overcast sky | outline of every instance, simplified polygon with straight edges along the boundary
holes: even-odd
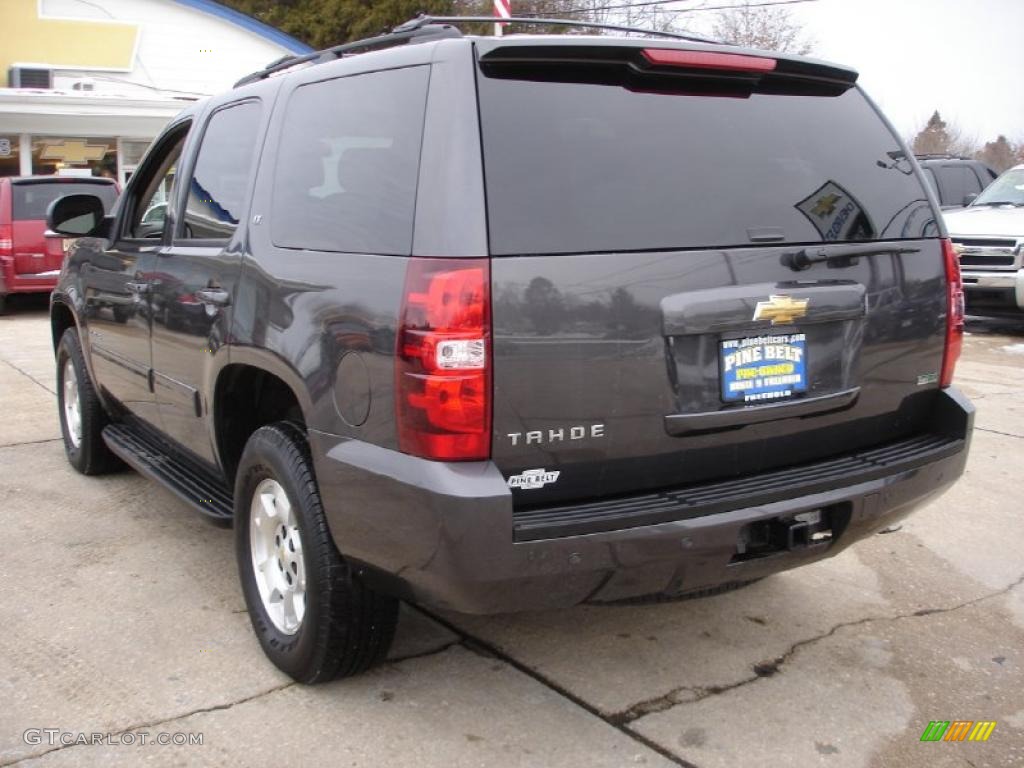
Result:
[[[992,140],[1001,132],[1014,141],[1024,141],[1024,0],[815,0],[787,6],[813,41],[816,56],[852,66],[860,72],[859,81],[904,136],[913,134],[937,108],[945,119],[962,127],[967,135],[982,141]],[[710,21],[711,11],[692,14]]]

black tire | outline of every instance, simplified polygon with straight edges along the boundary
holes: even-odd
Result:
[[[96,475],[119,469],[124,466],[119,458],[110,451],[102,437],[102,429],[109,423],[109,419],[92,384],[84,359],[76,328],[69,328],[64,333],[58,345],[56,360],[57,366],[57,386],[58,414],[67,459],[76,470],[85,475]],[[76,446],[67,422],[65,404],[65,363],[69,360],[74,370],[79,405],[81,428],[81,435]]]
[[[5,309],[7,295],[0,293],[0,315],[4,315]]]
[[[116,322],[120,324],[126,323],[130,315],[130,309],[127,307],[119,305],[114,305],[112,308],[112,313]]]
[[[248,439],[239,465],[235,488],[235,512],[236,552],[242,589],[254,631],[266,655],[281,670],[301,683],[314,684],[359,674],[383,659],[390,647],[397,623],[398,600],[367,589],[340,555],[330,534],[314,475],[305,433],[290,422],[280,422],[259,428]],[[263,480],[275,480],[285,491],[301,538],[302,560],[306,578],[305,613],[293,634],[287,634],[276,627],[264,605],[256,582],[250,540],[252,498]]]

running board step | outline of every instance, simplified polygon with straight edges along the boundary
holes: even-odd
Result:
[[[233,495],[222,479],[217,477],[206,468],[191,460],[169,450],[156,440],[139,429],[123,424],[111,424],[103,429],[102,436],[109,449],[141,474],[158,482],[185,502],[205,516],[220,523],[230,523],[233,516]]]

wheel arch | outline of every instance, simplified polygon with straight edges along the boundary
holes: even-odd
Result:
[[[228,363],[219,370],[213,391],[213,420],[215,443],[222,468],[229,482],[233,483],[240,458],[249,436],[261,426],[279,421],[292,421],[305,429],[310,423],[311,405],[300,377],[296,372],[282,361],[275,359],[268,363],[263,355],[236,354],[237,348],[233,348]]]
[[[74,313],[70,306],[61,299],[56,298],[51,302],[50,311],[50,319],[52,343],[55,352],[65,331],[69,328],[73,327],[77,329],[77,321]]]

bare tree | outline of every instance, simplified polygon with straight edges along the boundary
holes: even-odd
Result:
[[[759,7],[746,0],[733,8],[719,12],[713,24],[713,36],[719,39],[747,47],[806,55],[812,51],[812,41],[805,36],[802,26],[794,20],[789,10],[782,7]]]
[[[560,18],[582,21],[640,27],[660,31],[669,31],[675,28],[674,19],[677,14],[677,9],[667,9],[661,6],[639,5],[633,0],[512,0],[513,16]],[[600,34],[600,30],[583,27],[543,27],[520,23],[511,31],[518,32],[565,33],[574,34]],[[492,6],[489,0],[454,0],[456,11],[471,15],[490,15]]]
[[[909,141],[915,154],[919,155],[928,154],[953,155],[967,157],[974,155],[978,150],[978,141],[973,137],[969,136],[958,126],[942,119],[940,113],[936,110],[928,120],[923,128]]]
[[[996,171],[1000,173],[1013,166],[1018,162],[1017,158],[1024,147],[1016,147],[1003,135],[999,135],[995,142],[987,142],[981,150],[977,152],[976,158],[987,164]]]
[[[570,0],[572,7],[585,10],[580,17],[590,21],[636,27],[661,31],[671,31],[677,29],[676,19],[677,11],[673,9],[666,9],[662,6],[637,5],[627,0],[612,2],[608,0]]]
[[[949,154],[951,142],[946,122],[942,118],[937,109],[923,127],[912,140],[912,147],[915,154]]]

